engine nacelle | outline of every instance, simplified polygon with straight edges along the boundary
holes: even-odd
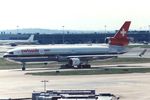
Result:
[[[110,37],[106,37],[105,39],[105,43],[108,44],[110,43]]]
[[[107,37],[105,40],[106,43],[111,45],[115,45],[124,46],[128,45],[130,39],[126,38],[117,38],[111,37]]]
[[[129,41],[129,39],[127,38],[117,38],[111,37],[110,39],[110,43],[108,44],[113,45],[117,45],[124,46],[128,45]]]
[[[77,66],[80,65],[81,62],[79,58],[70,58],[69,63],[69,65],[73,66]]]

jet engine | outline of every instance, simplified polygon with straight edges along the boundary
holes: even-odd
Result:
[[[91,68],[91,65],[87,63],[83,63],[83,61],[81,62],[82,61],[78,58],[70,58],[67,64],[63,65],[61,65],[61,68]]]
[[[108,44],[110,43],[110,37],[106,37],[105,39],[105,43]]]
[[[69,65],[73,66],[73,67],[77,66],[81,64],[81,62],[79,58],[70,58],[69,63]]]
[[[115,44],[122,46],[128,45],[130,39],[128,38],[117,38],[111,37],[107,37],[105,40],[106,43],[112,45],[117,45]]]

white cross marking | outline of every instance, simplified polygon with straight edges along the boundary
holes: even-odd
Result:
[[[125,28],[123,28],[120,33],[121,33],[123,37],[125,36],[126,32],[124,29]]]

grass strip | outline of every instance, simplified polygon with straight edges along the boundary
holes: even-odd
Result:
[[[100,69],[100,68],[98,69],[87,69],[89,70],[85,69],[87,70],[84,69],[80,70],[76,70],[62,71],[54,71],[44,72],[30,73],[25,73],[28,75],[38,75],[42,76],[41,75],[45,76],[49,76],[53,75],[51,76],[55,75],[53,76],[60,75],[94,75],[109,74],[118,74],[133,73],[146,73],[150,72],[150,68],[106,68]]]

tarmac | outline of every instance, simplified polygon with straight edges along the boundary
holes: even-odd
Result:
[[[67,76],[39,76],[25,75],[25,73],[30,72],[37,72],[42,70],[40,69],[30,69],[30,68],[26,71],[21,71],[20,69],[12,70],[0,70],[0,99],[3,98],[31,98],[31,95],[33,91],[44,91],[44,83],[40,82],[43,80],[47,80],[48,81],[46,86],[47,90],[51,90],[72,89],[77,89],[82,90],[86,89],[90,90],[93,89],[97,91],[99,93],[111,93],[116,95],[120,97],[120,100],[149,100],[150,98],[150,94],[149,96],[150,91],[150,87],[149,86],[150,82],[149,77],[150,79],[150,73],[144,73],[124,74],[119,74],[99,75],[87,75]],[[150,62],[145,65],[150,65]]]

